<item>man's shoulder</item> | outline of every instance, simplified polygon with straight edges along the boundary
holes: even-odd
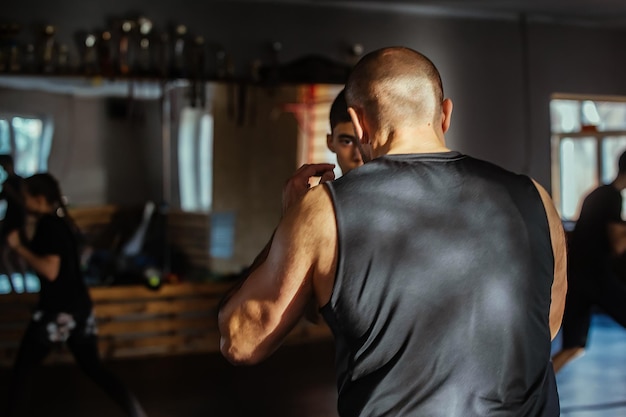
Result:
[[[303,197],[302,202],[306,209],[311,212],[310,214],[314,216],[316,215],[320,215],[320,210],[322,216],[324,211],[332,210],[332,203],[330,190],[334,181],[331,181],[314,187]]]
[[[621,194],[620,194],[619,190],[615,189],[612,185],[608,184],[604,184],[597,187],[590,192],[584,200],[591,201],[597,201],[601,200],[601,201],[613,199],[619,199]]]
[[[467,155],[466,154],[464,159],[468,164],[472,164],[486,168],[484,169],[489,169],[494,171],[498,171],[507,174],[517,176],[528,177],[528,176],[515,171],[514,169],[506,167],[497,163],[488,160],[475,157]]]
[[[285,213],[281,221],[282,224],[290,228],[296,228],[299,230],[315,230],[316,226],[328,218],[334,219],[334,214],[333,205],[328,187],[324,183],[309,189],[300,200],[293,204]]]

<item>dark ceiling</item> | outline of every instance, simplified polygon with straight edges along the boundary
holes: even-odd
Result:
[[[388,0],[255,0],[263,2],[302,4],[311,4],[343,6],[371,9],[395,9],[400,11],[430,14],[503,18],[524,15],[530,19],[546,20],[556,22],[571,23],[595,26],[618,27],[626,27],[626,0]]]

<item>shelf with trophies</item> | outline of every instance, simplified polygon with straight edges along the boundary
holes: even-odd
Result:
[[[107,29],[78,32],[74,34],[74,46],[61,42],[57,37],[57,27],[51,24],[38,26],[34,33],[27,33],[22,26],[16,23],[0,23],[0,74],[28,76],[71,76],[100,77],[108,79],[140,78],[162,80],[183,78],[192,79],[224,79],[232,76],[232,65],[227,53],[218,45],[209,45],[202,36],[192,34],[184,23],[175,25],[165,30],[156,31],[151,20],[144,16],[132,19],[118,19],[110,23]]]

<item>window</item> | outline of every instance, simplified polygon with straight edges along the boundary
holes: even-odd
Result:
[[[180,200],[181,208],[186,211],[195,212],[209,212],[212,204],[212,175],[213,131],[213,117],[207,110],[190,107],[185,107],[181,110],[178,140],[178,156]]]
[[[563,220],[574,221],[578,218],[581,200],[593,189],[599,185],[610,183],[617,173],[617,158],[626,148],[626,97],[585,97],[562,95],[554,95],[550,105],[552,140],[552,180],[554,201]],[[622,213],[626,214],[626,203]]]
[[[174,135],[175,139],[176,170],[173,174],[173,179],[177,182],[178,198],[181,210],[185,212],[210,215],[210,225],[208,229],[208,254],[215,259],[229,259],[233,257],[235,248],[235,214],[231,212],[213,212],[213,157],[214,135],[214,117],[212,103],[215,92],[211,83],[206,83],[202,89],[204,96],[201,104],[192,99],[196,93],[191,90],[198,87],[186,81],[178,80],[169,90],[171,101],[176,104],[170,111],[177,113],[175,127],[176,131]]]
[[[48,159],[51,145],[53,125],[49,118],[0,113],[0,154],[9,154],[13,155],[15,172],[20,176],[27,177],[39,172],[48,171]],[[0,274],[0,294],[5,294],[14,291],[19,293],[24,292],[38,292],[40,287],[37,277],[31,272],[26,273],[24,278],[20,273],[13,273],[9,276],[1,269]],[[6,205],[4,201],[0,205],[0,218],[4,218],[4,213],[6,209]]]
[[[306,163],[336,163],[335,155],[327,148],[326,136],[330,131],[329,112],[333,101],[343,87],[342,85],[333,85],[317,84],[300,86],[299,103],[287,109],[293,112],[298,121],[299,127],[299,166]],[[335,177],[339,178],[342,174],[338,164],[335,168]]]
[[[10,120],[0,118],[0,154],[7,154],[11,152],[11,139]]]
[[[47,118],[18,115],[10,115],[0,113],[0,154],[12,154],[14,159],[16,173],[24,177],[30,176],[36,173],[48,171],[48,159],[51,145],[53,126],[52,121]]]

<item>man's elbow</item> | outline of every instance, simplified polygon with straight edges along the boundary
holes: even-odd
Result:
[[[558,315],[560,316],[554,317],[550,317],[550,325],[551,341],[555,341],[554,340],[558,334],[561,328],[562,322],[563,314]]]
[[[58,270],[50,269],[46,270],[41,272],[44,278],[48,281],[53,282],[58,278]]]
[[[255,354],[254,348],[250,342],[246,337],[240,334],[241,329],[233,325],[229,316],[220,310],[218,317],[218,326],[220,334],[220,350],[222,354],[228,361],[234,365],[253,365],[261,361]]]
[[[220,341],[220,350],[223,356],[232,364],[238,366],[246,366],[255,365],[262,361],[263,357],[260,355],[255,354],[255,352],[251,350],[243,348],[231,342],[232,340],[222,337]]]

